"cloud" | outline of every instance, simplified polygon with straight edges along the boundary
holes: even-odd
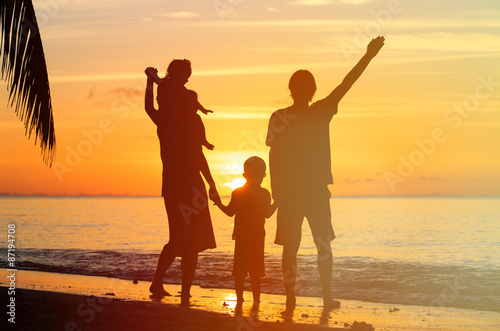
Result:
[[[145,135],[141,136],[135,136],[131,139],[134,140],[156,140],[157,138],[156,136],[150,135]]]
[[[354,183],[367,182],[373,182],[378,181],[374,178],[370,177],[368,178],[347,178],[342,180],[343,182],[347,183],[356,184]]]
[[[240,112],[220,112],[212,114],[205,118],[207,119],[226,119],[230,120],[243,119],[267,119],[271,116],[270,115],[269,113],[260,113]]]
[[[194,12],[180,11],[182,12],[177,12],[161,13],[156,15],[169,18],[184,19],[188,19],[198,17],[200,15]]]
[[[373,0],[339,0],[338,2],[340,3],[354,5],[360,5],[362,4],[371,2]]]
[[[144,73],[134,73],[132,74],[85,74],[77,75],[79,74],[73,75],[52,75],[50,79],[50,83],[60,83],[75,82],[98,81],[116,80],[135,79],[144,79]]]
[[[423,176],[419,177],[418,176],[417,180],[422,181],[448,181],[448,179],[440,177],[432,176],[427,176],[429,177]]]
[[[91,99],[95,96],[97,85],[93,85],[89,90],[87,95],[87,99]]]
[[[128,98],[140,97],[141,99],[144,95],[144,89],[139,88],[135,87],[118,87],[113,89],[112,89],[108,92],[113,95],[117,95],[121,97]]]
[[[329,5],[335,3],[335,1],[331,0],[295,0],[288,3],[288,4],[296,6],[316,6]]]
[[[244,119],[269,119],[270,113],[269,107],[248,107],[235,105],[233,106],[224,106],[218,107],[217,111],[205,117],[204,116],[204,120],[209,119],[229,119],[233,120]]]
[[[288,4],[296,6],[319,6],[335,4],[337,3],[353,5],[360,5],[366,3],[371,2],[371,0],[295,0],[288,3]]]

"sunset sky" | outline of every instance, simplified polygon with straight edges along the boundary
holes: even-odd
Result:
[[[34,4],[38,19],[47,62],[54,112],[57,146],[57,163],[50,169],[43,163],[38,146],[25,137],[22,123],[7,104],[8,92],[5,82],[0,84],[0,194],[91,195],[159,195],[161,187],[161,165],[156,128],[144,111],[145,67],[154,66],[163,74],[172,58],[186,58],[192,61],[193,74],[186,86],[196,91],[202,104],[215,113],[202,116],[209,141],[215,145],[215,150],[205,152],[220,193],[226,195],[232,191],[228,184],[242,175],[242,162],[251,155],[259,155],[267,161],[269,151],[264,142],[269,118],[273,111],[291,104],[287,84],[292,72],[308,68],[315,76],[318,87],[314,100],[321,99],[337,86],[364,52],[370,39],[380,35],[386,36],[385,46],[339,105],[339,112],[331,122],[332,169],[335,183],[331,188],[334,195],[500,195],[500,1],[386,0],[304,0],[274,1],[224,0],[166,1],[146,0],[136,1],[36,0]],[[269,188],[268,177],[263,185]]]

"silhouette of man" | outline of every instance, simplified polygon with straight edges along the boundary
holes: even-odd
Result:
[[[369,43],[366,53],[339,85],[325,98],[309,105],[316,90],[316,84],[313,76],[308,70],[299,70],[292,75],[289,82],[289,87],[293,101],[291,106],[275,111],[270,118],[266,143],[270,148],[270,169],[273,198],[278,206],[276,244],[283,245],[282,268],[287,298],[286,303],[286,312],[293,312],[295,305],[295,289],[297,270],[297,253],[300,245],[302,221],[306,216],[318,251],[317,260],[321,282],[324,307],[328,309],[339,307],[341,302],[332,299],[330,287],[332,275],[332,253],[330,243],[335,237],[332,225],[329,199],[331,195],[327,186],[332,183],[329,124],[333,116],[337,113],[338,103],[359,77],[384,44],[384,37],[377,37]]]

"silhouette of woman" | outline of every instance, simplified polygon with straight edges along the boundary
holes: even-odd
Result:
[[[203,154],[199,127],[193,120],[192,111],[189,111],[190,102],[190,93],[184,86],[191,74],[191,68],[189,60],[173,60],[167,69],[167,77],[159,84],[157,96],[159,109],[155,109],[153,95],[153,78],[148,75],[145,97],[145,110],[157,126],[157,132],[160,142],[161,157],[163,165],[163,175],[162,190],[169,223],[169,242],[164,246],[159,258],[155,277],[150,287],[150,292],[154,295],[159,296],[170,295],[163,289],[163,278],[166,271],[177,257],[181,257],[182,286],[181,299],[185,302],[189,300],[190,290],[198,260],[198,253],[206,249],[216,247],[212,225],[208,207],[208,199],[205,185],[201,176],[200,171],[210,186],[210,196],[213,201],[220,201],[217,191],[206,160]]]

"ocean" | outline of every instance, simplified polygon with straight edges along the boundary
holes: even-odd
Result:
[[[337,238],[332,242],[334,261],[332,288],[335,298],[374,302],[474,309],[500,312],[500,198],[478,197],[336,197],[331,199],[332,219]],[[159,253],[169,237],[166,213],[161,197],[0,197],[0,214],[3,231],[0,242],[1,268],[7,268],[8,224],[15,224],[16,265],[17,269],[112,277],[130,280],[152,281]],[[232,259],[234,243],[231,239],[233,220],[211,205],[211,213],[218,248],[201,253],[194,283],[206,288],[233,288]],[[316,249],[305,220],[299,258],[297,294],[303,296],[322,296],[316,265]],[[266,221],[266,275],[262,280],[262,292],[274,294],[284,294],[281,272],[281,247],[273,243],[276,223],[275,215]],[[180,264],[177,260],[165,275],[165,282],[180,283]]]

